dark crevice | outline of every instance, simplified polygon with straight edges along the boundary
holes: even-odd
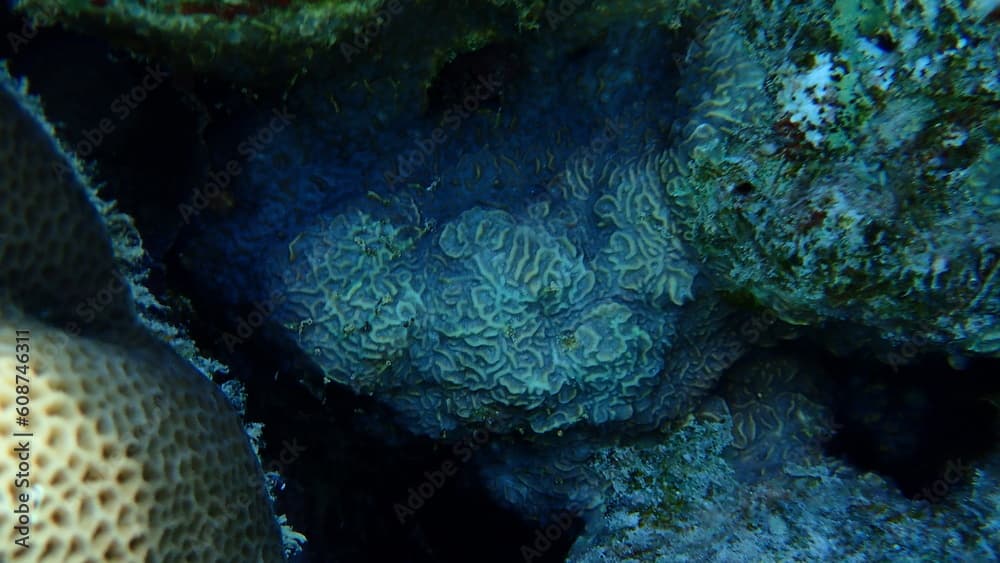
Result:
[[[929,356],[909,365],[899,366],[898,371],[873,359],[838,359],[820,350],[813,350],[827,361],[835,390],[832,400],[837,432],[826,448],[827,453],[843,459],[859,470],[875,472],[891,480],[907,498],[933,498],[927,493],[943,482],[953,489],[968,481],[977,462],[996,448],[999,439],[1000,413],[997,407],[1000,394],[1000,380],[996,376],[1000,361],[974,358],[963,371],[952,368],[945,357]]]
[[[523,52],[513,43],[500,42],[488,45],[475,51],[461,54],[440,69],[426,92],[427,111],[431,114],[438,114],[451,108],[452,112],[474,111],[469,107],[496,107],[503,101],[504,88],[509,86],[524,71]]]

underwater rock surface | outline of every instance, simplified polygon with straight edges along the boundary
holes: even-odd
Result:
[[[677,125],[674,166],[665,171],[671,197],[683,207],[694,245],[723,288],[743,293],[796,325],[841,319],[870,328],[893,344],[912,341],[958,353],[997,354],[1000,349],[997,333],[1000,202],[1000,179],[997,173],[1000,92],[997,27],[983,3],[967,9],[952,4],[842,1],[831,12],[828,3],[774,4],[772,10],[744,10],[706,26],[689,50],[680,97],[690,101],[692,113]]]
[[[935,559],[995,560],[1000,540],[997,525],[997,455],[979,466],[961,499],[930,496],[934,503],[912,501],[899,494],[886,480],[872,473],[860,473],[821,455],[807,463],[791,463],[750,482],[743,480],[725,460],[724,449],[733,447],[732,418],[712,416],[711,420],[693,420],[660,444],[602,449],[592,463],[601,480],[612,484],[604,511],[578,540],[567,561],[590,563],[612,561],[675,561],[798,560]],[[940,489],[947,491],[946,479],[954,483],[967,478],[971,468],[956,460],[942,478]]]

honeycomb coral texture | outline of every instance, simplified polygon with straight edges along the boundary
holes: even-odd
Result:
[[[8,561],[243,561],[280,560],[259,538],[267,538],[274,520],[239,422],[219,394],[206,392],[206,382],[200,374],[182,368],[169,350],[155,346],[144,352],[80,338],[23,321],[17,327],[31,330],[35,361],[32,366],[31,466],[32,522],[29,550],[18,550],[10,509],[0,514],[4,540],[0,553]],[[4,455],[0,459],[0,471],[7,476],[16,474],[15,442],[12,416],[0,420]],[[12,413],[15,396],[10,385],[0,390],[0,410]],[[14,357],[0,358],[0,369],[15,374]],[[0,326],[0,338],[13,343],[14,329]],[[4,483],[3,498],[14,499],[13,479]]]
[[[138,324],[129,292],[115,271],[110,242],[90,192],[54,139],[35,105],[0,67],[0,271],[0,338],[9,352],[0,357],[0,368],[13,382],[15,373],[27,378],[26,389],[10,384],[0,387],[0,474],[22,476],[0,484],[0,562],[51,561],[282,561],[280,535],[263,482],[262,472],[236,415],[213,384]],[[27,535],[16,530],[14,510],[26,496],[30,522]],[[30,335],[27,361],[13,354],[15,336]],[[14,410],[28,396],[30,408],[26,427],[15,421]],[[16,431],[30,431],[30,437],[13,436]],[[24,441],[28,441],[29,460],[24,460]]]

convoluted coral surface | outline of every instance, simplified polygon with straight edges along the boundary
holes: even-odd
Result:
[[[417,227],[397,227],[365,214],[342,215],[297,237],[287,269],[275,268],[272,290],[284,296],[276,317],[333,380],[382,397],[398,408],[413,430],[430,435],[475,423],[488,423],[496,432],[527,428],[542,433],[583,423],[598,426],[617,421],[647,426],[684,413],[681,404],[690,405],[739,354],[685,373],[663,370],[665,360],[677,363],[685,352],[669,323],[691,297],[695,269],[684,257],[681,244],[672,234],[655,175],[636,162],[610,173],[615,191],[594,204],[610,222],[606,225],[588,221],[592,230],[608,229],[607,245],[595,251],[575,246],[549,202],[535,203],[518,216],[505,211],[474,208],[464,212],[425,240]],[[639,214],[643,197],[662,213],[657,217]],[[723,325],[704,324],[691,331],[723,332]]]

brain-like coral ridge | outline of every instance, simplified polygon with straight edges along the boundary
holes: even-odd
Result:
[[[578,250],[564,238],[556,237],[535,225],[519,223],[507,212],[477,209],[468,211],[444,228],[438,243],[443,257],[433,278],[442,286],[434,293],[432,322],[421,346],[419,367],[435,380],[465,388],[459,409],[471,413],[490,406],[528,408],[531,428],[540,432],[585,418],[595,423],[627,419],[633,413],[625,400],[629,388],[641,387],[641,380],[654,377],[659,361],[653,345],[655,338],[642,328],[632,312],[622,304],[602,300],[600,291],[595,291],[595,277]]]
[[[684,262],[662,203],[652,197],[655,191],[655,174],[645,170],[640,174],[621,173],[608,198],[598,200],[603,231],[612,233],[588,252],[563,231],[560,213],[547,202],[534,204],[521,217],[496,209],[472,208],[445,225],[433,239],[360,212],[337,217],[296,237],[294,260],[272,274],[287,298],[275,314],[332,380],[375,395],[391,405],[413,431],[435,436],[444,431],[486,422],[495,431],[530,430],[541,433],[582,423],[597,425],[637,418],[648,424],[658,420],[658,408],[674,414],[676,409],[653,397],[667,384],[672,398],[686,405],[681,396],[702,391],[701,379],[714,380],[714,367],[676,381],[663,371],[665,350],[672,344],[679,303],[690,299],[694,271]],[[643,251],[617,255],[616,238],[645,238],[628,244]]]
[[[406,354],[419,323],[424,322],[426,308],[423,302],[421,281],[410,268],[404,267],[404,256],[416,241],[388,223],[358,212],[351,215],[340,215],[325,225],[305,231],[294,244],[299,252],[280,274],[285,280],[283,300],[285,306],[276,311],[277,319],[296,334],[303,349],[314,356],[332,378],[357,390],[369,392],[375,388],[398,383],[407,362]]]
[[[610,174],[606,193],[598,198],[593,207],[595,213],[604,225],[613,225],[617,229],[611,234],[607,245],[600,253],[596,267],[623,289],[641,295],[653,305],[661,307],[669,303],[681,305],[693,298],[692,291],[696,270],[686,259],[679,225],[673,219],[663,197],[663,187],[658,178],[659,158],[644,158],[616,169]]]

